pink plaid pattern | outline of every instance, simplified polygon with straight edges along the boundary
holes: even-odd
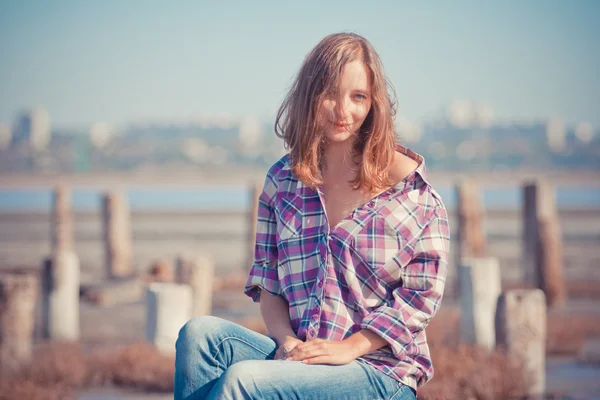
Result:
[[[441,199],[426,179],[424,160],[421,156],[399,145],[396,150],[416,160],[420,166],[403,181],[359,207],[330,231],[324,210],[321,191],[310,188],[294,177],[290,168],[288,154],[279,160],[268,172],[259,202],[255,257],[244,292],[258,302],[261,289],[288,300],[291,324],[298,337],[304,340],[319,338],[339,341],[362,329],[369,329],[384,338],[389,344],[375,352],[364,355],[360,359],[414,389],[423,385],[433,376],[433,368],[424,329],[440,307],[446,278],[449,246],[449,229],[446,210]]]

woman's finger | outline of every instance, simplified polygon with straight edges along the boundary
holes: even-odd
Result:
[[[332,356],[328,355],[320,355],[315,357],[309,358],[302,360],[302,363],[309,365],[322,364],[338,364],[338,363],[334,361]]]
[[[296,361],[301,361],[306,359],[329,354],[328,349],[324,347],[318,346],[313,346],[309,347],[303,348],[302,349],[292,352],[288,358]]]

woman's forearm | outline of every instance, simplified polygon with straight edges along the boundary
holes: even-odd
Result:
[[[295,338],[296,336],[291,326],[289,315],[289,305],[286,300],[279,296],[274,296],[262,289],[260,296],[260,308],[263,319],[270,335],[280,344],[284,342],[286,337],[290,336]]]
[[[353,350],[356,357],[360,357],[361,356],[375,351],[388,344],[383,338],[371,331],[366,329],[362,329],[362,330],[355,333],[350,336],[343,341],[347,343]]]

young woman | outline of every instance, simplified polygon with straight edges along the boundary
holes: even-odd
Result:
[[[176,347],[175,399],[415,399],[417,389],[432,377],[433,369],[424,329],[440,306],[447,269],[449,231],[445,206],[427,181],[423,157],[396,144],[393,123],[394,103],[377,53],[366,39],[351,32],[327,36],[309,53],[277,116],[276,130],[290,152],[269,169],[259,203],[255,258],[244,292],[258,302],[270,336],[261,335],[230,322],[212,317],[196,318],[185,325],[180,332]]]

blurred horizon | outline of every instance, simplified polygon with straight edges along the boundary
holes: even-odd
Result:
[[[507,2],[483,4],[473,1],[445,2],[435,5],[404,2],[381,2],[378,7],[366,7],[365,3],[350,1],[322,4],[308,1],[300,5],[283,5],[273,1],[253,3],[233,2],[222,4],[183,1],[169,4],[152,1],[86,3],[67,1],[54,4],[37,1],[0,3],[0,78],[0,125],[13,125],[21,112],[40,106],[48,110],[53,127],[86,130],[97,121],[120,127],[138,123],[186,123],[206,120],[251,118],[270,122],[308,51],[325,35],[340,31],[353,31],[366,37],[380,54],[389,78],[398,94],[398,114],[404,119],[422,122],[437,118],[448,109],[467,104],[481,110],[494,121],[533,121],[555,119],[571,124],[587,123],[597,129],[600,125],[600,77],[600,54],[594,41],[600,36],[600,4],[589,0],[572,3],[553,1]]]

